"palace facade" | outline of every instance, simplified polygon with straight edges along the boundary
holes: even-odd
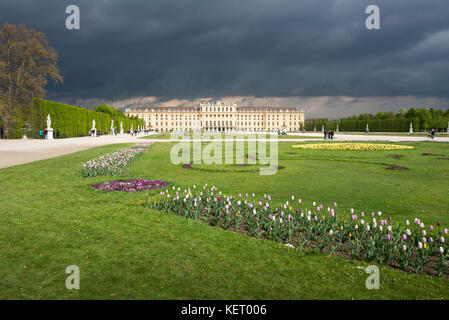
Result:
[[[304,124],[304,111],[294,107],[240,107],[235,103],[226,103],[218,101],[216,102],[202,102],[199,106],[189,107],[138,106],[127,108],[125,112],[127,116],[136,116],[144,120],[147,129],[160,132],[177,131],[189,131],[193,130],[212,131],[267,131],[284,130],[289,132],[296,131],[300,131]]]

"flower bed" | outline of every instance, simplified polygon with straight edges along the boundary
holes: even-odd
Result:
[[[337,151],[342,150],[359,150],[363,151],[386,150],[397,150],[414,149],[410,146],[399,145],[385,144],[377,144],[355,143],[321,143],[319,144],[303,144],[291,146],[294,148],[306,149],[321,150],[333,150]]]
[[[96,159],[90,160],[83,164],[83,170],[82,172],[84,177],[92,177],[102,175],[106,176],[107,175],[111,176],[125,174],[130,163],[133,160],[147,149],[141,148],[128,148],[126,149],[122,149],[116,152],[104,155]]]
[[[126,192],[138,192],[153,189],[164,187],[168,185],[168,183],[164,181],[158,180],[133,179],[128,179],[126,180],[118,180],[106,182],[100,184],[96,184],[92,186],[94,189],[107,191]]]
[[[361,212],[357,215],[352,208],[349,220],[336,215],[337,203],[326,208],[313,202],[312,209],[308,210],[303,205],[302,200],[291,196],[291,203],[287,201],[278,206],[273,203],[269,194],[257,199],[254,194],[233,196],[224,194],[215,187],[209,187],[205,184],[199,191],[194,186],[185,190],[173,187],[173,190],[166,190],[154,199],[148,199],[145,206],[167,211],[189,218],[201,220],[213,226],[219,226],[224,229],[231,229],[258,238],[266,238],[292,246],[313,248],[324,252],[337,253],[349,258],[382,263],[408,271],[421,272],[447,277],[449,249],[446,239],[448,230],[441,227],[439,222],[434,226],[425,227],[417,217],[413,223],[406,221],[405,229],[393,223],[391,217],[384,219],[381,212],[368,214]]]

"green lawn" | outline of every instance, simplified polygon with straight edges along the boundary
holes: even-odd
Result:
[[[368,275],[356,267],[368,264],[304,250],[290,249],[267,240],[258,240],[169,214],[144,208],[142,204],[148,196],[159,191],[140,193],[109,193],[92,190],[91,184],[114,179],[110,177],[81,178],[81,166],[83,162],[120,148],[125,145],[114,145],[87,150],[64,156],[0,170],[0,263],[0,298],[5,299],[257,299],[449,299],[449,281],[421,274],[417,275],[381,266],[381,290],[367,290],[364,283]],[[169,162],[170,143],[156,143],[132,164],[128,177],[139,178],[159,178],[180,186],[206,183],[217,186],[229,193],[250,192],[271,194],[274,200],[285,200],[293,194],[310,206],[313,200],[328,206],[337,200],[340,213],[352,207],[360,211],[381,211],[399,221],[418,217],[427,224],[441,220],[444,225],[449,225],[448,196],[449,161],[437,158],[449,158],[449,145],[437,143],[406,143],[415,146],[414,150],[352,152],[348,151],[315,151],[290,148],[296,143],[283,142],[279,145],[281,170],[274,176],[259,176],[258,166],[249,167],[193,165],[193,170]],[[65,289],[65,267],[76,264],[81,270],[81,290]],[[387,165],[407,166],[410,170],[386,170]],[[429,152],[440,156],[421,156]],[[396,160],[393,154],[404,155]]]

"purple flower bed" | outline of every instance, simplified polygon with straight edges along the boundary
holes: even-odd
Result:
[[[98,184],[92,186],[94,189],[107,191],[128,192],[138,192],[153,189],[164,187],[168,185],[168,183],[164,181],[158,180],[133,179],[132,179],[125,180],[120,180],[110,181]]]

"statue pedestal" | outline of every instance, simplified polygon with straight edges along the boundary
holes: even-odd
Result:
[[[97,133],[97,132],[96,128],[92,128],[91,131],[91,135],[92,137],[96,137]]]
[[[120,134],[124,134],[122,127],[120,130]]]
[[[47,128],[46,140],[52,140],[54,139],[53,132],[54,130],[51,128]]]
[[[27,138],[26,134],[24,134],[22,139],[25,140],[27,140]]]
[[[115,131],[112,127],[110,130],[110,134],[113,135],[115,135]]]

